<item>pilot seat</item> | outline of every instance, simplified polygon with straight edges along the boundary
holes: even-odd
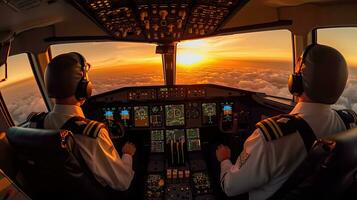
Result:
[[[23,189],[32,199],[110,199],[118,193],[111,189],[105,188],[99,184],[87,167],[76,145],[71,132],[64,130],[59,131],[53,130],[38,129],[17,127],[13,127],[8,130],[7,135],[8,140],[15,150],[18,164],[21,172],[24,178]]]

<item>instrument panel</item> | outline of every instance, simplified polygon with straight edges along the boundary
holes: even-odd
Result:
[[[149,87],[127,88],[95,96],[88,100],[85,106],[86,115],[93,119],[104,122],[110,127],[116,122],[120,123],[127,129],[136,129],[140,130],[145,129],[153,130],[157,129],[176,128],[195,128],[217,126],[222,118],[222,125],[228,129],[232,127],[233,115],[234,110],[244,111],[244,105],[237,100],[251,97],[252,92],[245,91],[214,85],[195,85],[191,86],[185,85],[184,86],[164,87],[165,86]]]

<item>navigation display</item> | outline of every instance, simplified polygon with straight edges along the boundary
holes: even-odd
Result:
[[[202,103],[202,108],[203,122],[202,120],[203,125],[211,125],[216,123],[217,118],[216,107],[216,103]]]
[[[132,126],[131,117],[131,107],[120,107],[118,108],[119,112],[119,120],[125,128],[126,127],[130,127]]]
[[[165,105],[166,124],[166,126],[180,126],[185,125],[185,120],[184,105],[182,104],[178,104],[180,105]]]
[[[148,127],[149,125],[148,107],[149,106],[135,106],[134,109],[134,123],[135,127]]]
[[[150,123],[152,127],[162,127],[163,125],[163,106],[152,106],[150,110]]]

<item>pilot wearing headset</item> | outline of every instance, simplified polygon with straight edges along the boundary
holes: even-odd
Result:
[[[132,156],[136,153],[136,148],[132,143],[127,143],[123,146],[122,151],[123,155],[120,157],[113,144],[106,129],[103,124],[90,120],[85,119],[85,117],[80,106],[84,103],[87,98],[91,96],[92,89],[92,85],[88,77],[88,71],[90,66],[82,55],[75,52],[63,54],[57,56],[51,60],[46,69],[45,76],[45,84],[49,97],[55,99],[55,104],[52,111],[43,115],[42,128],[37,124],[31,122],[39,122],[33,119],[36,117],[30,117],[30,127],[50,129],[62,129],[70,121],[77,118],[82,119],[83,125],[80,134],[74,134],[75,141],[79,149],[80,153],[89,169],[93,174],[95,179],[103,186],[108,186],[115,190],[123,191],[128,189],[134,176],[134,172],[132,168]]]
[[[216,156],[221,168],[220,178],[222,190],[229,196],[233,196],[241,194],[249,194],[249,199],[267,199],[275,193],[289,177],[298,166],[307,157],[307,150],[304,137],[298,130],[290,131],[287,127],[289,121],[299,119],[305,123],[310,129],[313,134],[318,138],[328,136],[346,130],[347,126],[337,112],[332,109],[330,105],[336,103],[343,91],[347,82],[348,73],[345,59],[337,50],[327,46],[315,44],[307,47],[297,63],[295,73],[290,76],[288,81],[289,91],[296,97],[297,101],[296,105],[289,115],[274,117],[263,120],[257,124],[257,128],[245,141],[243,150],[233,165],[230,159],[231,155],[230,148],[224,145],[219,145],[216,151]]]

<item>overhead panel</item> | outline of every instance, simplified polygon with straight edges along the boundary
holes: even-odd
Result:
[[[110,35],[117,40],[137,41],[163,43],[178,41],[186,39],[194,39],[214,35],[231,15],[245,4],[248,0],[84,0],[73,0],[74,4],[93,20]]]

